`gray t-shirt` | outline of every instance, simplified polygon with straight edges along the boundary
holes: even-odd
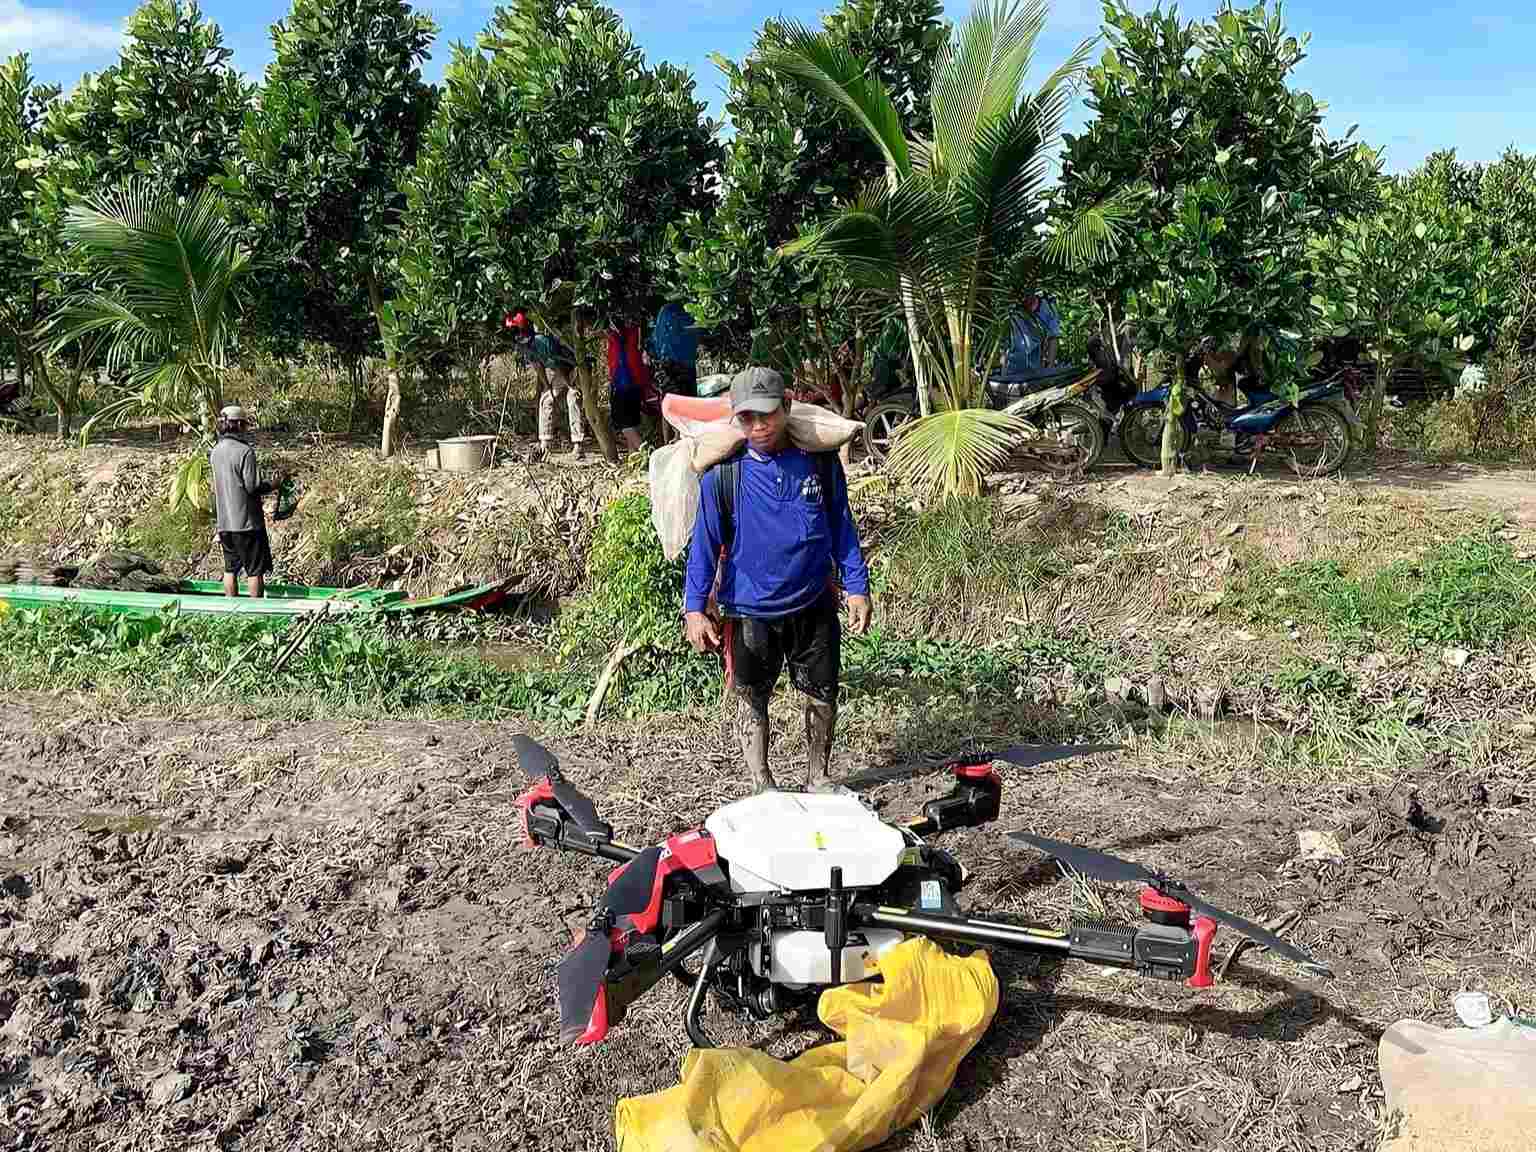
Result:
[[[215,494],[217,530],[221,532],[246,532],[266,529],[261,498],[269,489],[259,481],[255,452],[251,445],[233,436],[225,436],[220,439],[209,456]]]

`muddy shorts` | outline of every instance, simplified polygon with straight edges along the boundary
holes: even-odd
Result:
[[[268,536],[265,530],[236,532],[220,531],[219,536],[224,555],[224,572],[238,576],[243,573],[249,576],[265,576],[273,570],[273,563]]]
[[[770,696],[786,663],[789,668],[791,683],[801,692],[822,703],[836,703],[839,685],[841,628],[836,591],[829,588],[815,604],[795,615],[772,619],[731,618],[727,620],[734,680],[737,690],[764,704]]]

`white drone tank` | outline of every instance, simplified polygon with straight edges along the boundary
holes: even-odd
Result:
[[[884,822],[855,796],[847,794],[764,792],[721,808],[707,819],[705,827],[714,838],[719,857],[728,863],[732,887],[743,893],[820,891],[829,887],[831,868],[841,867],[844,888],[867,888],[881,885],[898,867],[906,841],[902,831]]]

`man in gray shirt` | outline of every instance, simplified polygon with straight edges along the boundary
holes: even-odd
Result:
[[[250,595],[258,599],[265,595],[265,576],[272,571],[272,557],[261,498],[277,490],[273,484],[260,482],[254,449],[246,438],[248,422],[242,407],[231,405],[221,411],[218,425],[219,439],[209,456],[216,504],[216,526],[224,555],[224,591],[226,596],[237,597],[239,577],[243,571],[249,578]]]

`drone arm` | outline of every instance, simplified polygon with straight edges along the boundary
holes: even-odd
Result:
[[[977,827],[996,819],[999,812],[1002,786],[1001,778],[989,763],[964,763],[952,766],[956,783],[951,792],[924,805],[923,816],[907,825],[908,830],[921,838],[964,827]]]
[[[1168,979],[1186,979],[1194,987],[1209,985],[1209,958],[1214,925],[1211,921],[1197,922],[1195,932],[1179,927],[1153,924],[1133,925],[1101,921],[1085,921],[1070,925],[1068,932],[1012,925],[960,916],[925,912],[921,910],[862,904],[854,906],[851,920],[854,926],[891,928],[912,935],[923,935],[982,946],[997,946],[1028,953],[1078,959],[1097,964],[1133,969],[1142,974]]]
[[[853,926],[891,928],[908,934],[929,936],[982,946],[999,945],[1012,949],[1042,954],[1066,956],[1071,954],[1070,941],[1066,935],[1046,929],[1032,929],[955,915],[945,915],[895,907],[860,904],[854,907],[851,918]]]

